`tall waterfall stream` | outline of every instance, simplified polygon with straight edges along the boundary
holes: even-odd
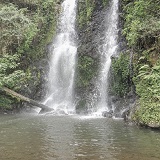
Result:
[[[76,33],[75,29],[76,13],[77,4],[76,0],[65,0],[62,4],[61,9],[62,7],[62,11],[60,17],[58,26],[59,26],[57,35],[55,39],[52,44],[52,48],[51,52],[52,56],[50,62],[50,69],[48,79],[49,79],[48,88],[48,94],[44,104],[52,108],[56,111],[62,111],[68,114],[73,112],[75,111],[74,102],[74,95],[73,93],[75,72],[76,62],[76,55],[77,51],[76,40]]]
[[[93,97],[93,102],[94,104],[92,110],[91,108],[92,115],[102,115],[102,113],[106,111],[108,112],[110,109],[109,105],[108,104],[108,80],[109,72],[111,64],[111,56],[117,54],[118,45],[117,41],[118,35],[118,6],[119,0],[112,0],[110,4],[110,7],[108,11],[107,12],[105,23],[105,28],[106,28],[102,43],[99,46],[100,61],[101,67],[100,67],[98,79],[97,78],[96,85],[97,91],[95,99]]]
[[[118,0],[113,0],[111,4],[110,9],[107,16],[107,22],[106,20],[107,26],[107,28],[103,44],[99,50],[99,51],[101,55],[101,66],[99,78],[98,80],[100,84],[99,88],[100,94],[100,98],[98,101],[97,105],[98,109],[103,110],[108,110],[108,98],[107,100],[108,94],[107,90],[108,88],[108,77],[109,71],[111,64],[111,56],[115,54],[117,54],[117,50],[118,46],[117,42],[118,32]]]

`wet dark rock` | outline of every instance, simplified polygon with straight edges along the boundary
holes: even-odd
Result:
[[[150,123],[147,125],[151,128],[155,129],[159,129],[160,131],[160,123],[153,122],[155,123]]]
[[[55,110],[52,108],[48,108],[44,109],[40,109],[42,110],[38,113],[40,114],[43,114],[49,112],[53,112]]]
[[[48,73],[47,70],[48,70],[47,65],[48,67],[48,63],[47,59],[44,59],[37,61],[30,65],[28,69],[28,73],[29,72],[31,76],[29,80],[28,79],[28,84],[24,86],[22,86],[20,93],[27,97],[31,98],[38,101],[41,100],[42,100],[45,95],[45,90],[46,86],[45,86],[47,81],[47,77],[46,79]]]
[[[113,103],[114,103],[118,101],[119,100],[117,96],[113,96],[111,97],[110,98]]]
[[[63,110],[59,109],[55,111],[57,112],[55,113],[63,115],[69,115]]]
[[[113,114],[113,110],[109,110],[111,111],[106,111],[102,112],[102,116],[108,118],[112,118]]]
[[[136,96],[135,94],[130,92],[131,93],[129,93],[124,97],[122,97],[110,95],[110,98],[109,98],[111,106],[115,109],[114,110],[113,116],[117,118],[122,118],[126,121],[130,120],[133,113],[134,113],[134,109],[136,101]]]
[[[99,44],[102,44],[103,38],[102,38],[105,33],[105,28],[104,17],[106,16],[107,6],[104,6],[102,0],[101,0],[93,2],[95,3],[91,18],[88,22],[83,25],[78,24],[77,31],[78,29],[79,45],[79,46],[77,50],[78,54],[78,58],[88,57],[92,59],[94,64],[90,67],[92,68],[87,68],[87,70],[92,70],[93,74],[91,75],[90,73],[91,78],[87,81],[87,85],[78,87],[76,89],[76,95],[80,100],[76,108],[76,112],[82,114],[80,113],[88,112],[87,107],[88,106],[90,106],[90,104],[85,104],[92,102],[91,97],[94,97],[94,92],[96,85],[95,83],[97,75],[98,75],[98,71],[100,59]],[[85,81],[85,77],[84,80],[82,79],[80,74],[84,74],[85,73],[81,71],[81,72],[77,74],[77,79],[81,79],[81,81]],[[85,64],[78,62],[78,66],[84,65]],[[78,8],[78,10],[80,13],[82,8]],[[79,1],[79,3],[86,3],[83,1]],[[88,76],[89,75],[84,76],[84,77]],[[80,15],[79,12],[78,15]]]
[[[122,112],[121,117],[122,119],[123,117],[124,121],[128,121],[129,120],[130,110],[131,109],[127,108]]]

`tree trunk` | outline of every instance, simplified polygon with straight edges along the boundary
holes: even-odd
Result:
[[[42,112],[52,111],[53,109],[36,101],[22,95],[18,93],[17,93],[14,91],[5,87],[2,87],[1,90],[6,92],[8,94],[14,97],[19,98],[19,99],[28,103],[34,106],[36,106],[42,109],[44,111]]]

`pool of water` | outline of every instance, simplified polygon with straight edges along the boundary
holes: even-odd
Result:
[[[42,115],[8,115],[2,116],[1,114],[0,119],[0,160],[160,160],[160,132],[147,129],[140,128],[126,124],[121,120],[116,120],[103,118],[99,118],[83,116],[64,116]]]

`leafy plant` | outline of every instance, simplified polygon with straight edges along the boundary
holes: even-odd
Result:
[[[130,67],[129,56],[126,54],[119,54],[121,55],[117,58],[113,58],[112,61],[112,75],[113,79],[111,83],[112,83],[112,92],[117,95],[122,97],[126,95],[129,92],[131,83],[130,80]]]
[[[16,54],[13,55],[5,55],[1,58],[0,59],[0,87],[5,86],[10,87],[8,88],[20,87],[21,83],[21,80],[25,77],[25,73],[21,70],[17,70],[16,68],[18,67],[19,63],[16,62],[19,61],[19,56]]]
[[[160,8],[159,1],[145,0],[138,0],[126,2],[127,1],[123,0],[124,7],[123,5],[125,23],[123,31],[123,34],[127,36],[126,37],[129,46],[137,45],[140,40],[140,39],[144,38],[144,40],[143,42],[147,40],[143,37],[151,37],[149,38],[155,37],[156,39],[157,35],[157,34],[160,30],[160,21],[158,17],[160,16]]]
[[[78,19],[78,23],[80,28],[85,26],[88,25],[91,20],[91,17],[93,13],[93,11],[95,7],[95,2],[91,0],[85,0],[85,2],[79,2],[79,8]]]
[[[137,110],[135,114],[135,118],[139,123],[147,125],[154,124],[158,124],[160,127],[160,56],[159,58],[160,48],[159,42],[160,36],[160,19],[159,21],[160,13],[160,0],[137,0],[133,1],[129,0],[122,0],[124,24],[123,33],[125,36],[128,43],[128,47],[132,50],[134,54],[133,56],[134,76],[133,80],[136,87],[136,92],[139,97]]]
[[[150,67],[147,65],[143,65],[143,66],[139,68],[139,74],[134,78],[134,82],[136,86],[136,91],[140,98],[140,108],[137,110],[136,115],[140,123],[149,124],[155,122],[160,124],[160,62],[157,62],[156,66]]]
[[[28,86],[28,83],[31,83],[30,79],[40,82],[40,71],[36,68],[38,75],[35,76],[33,70],[34,67],[31,68],[29,64],[34,64],[34,62],[45,56],[45,46],[52,40],[54,33],[56,25],[56,17],[58,13],[59,9],[59,5],[58,3],[62,0],[32,0],[34,1],[27,0],[21,1],[11,0],[13,1],[7,0],[0,2],[0,26],[1,30],[0,39],[0,87],[4,86],[8,87],[12,89],[19,89],[22,91],[25,86]],[[5,107],[10,106],[14,107],[10,104],[15,103],[15,101],[5,95],[0,95],[0,107]],[[28,74],[28,69],[30,71]],[[37,77],[37,81],[35,80]]]
[[[16,50],[16,48],[20,46],[25,39],[25,45],[29,44],[29,43],[35,34],[37,30],[36,26],[32,21],[26,14],[27,10],[25,9],[19,9],[15,6],[11,4],[10,5],[6,5],[0,9],[0,21],[1,33],[2,33],[0,37],[1,43],[0,42],[1,50],[1,54],[5,54],[11,51],[12,50]],[[34,34],[31,33],[35,32],[34,33]]]
[[[0,108],[5,109],[11,109],[12,107],[12,105],[13,101],[5,96],[2,96],[1,94],[0,99]]]
[[[87,87],[90,83],[91,79],[95,76],[97,68],[96,67],[95,60],[92,58],[88,56],[81,56],[80,58],[79,56],[78,65],[78,76],[77,83],[78,87]]]

